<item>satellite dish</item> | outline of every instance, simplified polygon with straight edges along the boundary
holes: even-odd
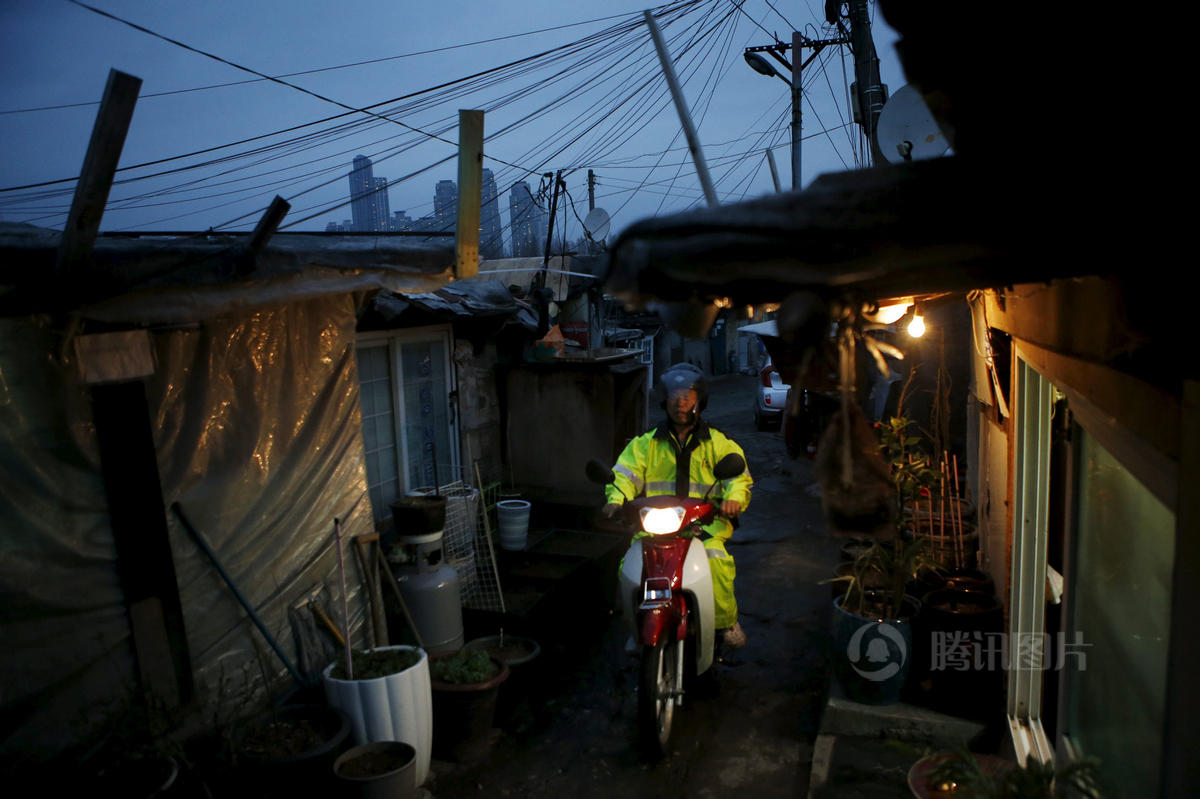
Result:
[[[877,124],[877,137],[880,151],[889,162],[897,163],[907,160],[919,160],[940,157],[948,150],[949,144],[919,91],[906,84],[889,98],[881,112]]]
[[[595,208],[586,215],[583,221],[583,226],[593,241],[599,242],[604,240],[607,236],[610,230],[610,218],[608,213],[602,208]]]

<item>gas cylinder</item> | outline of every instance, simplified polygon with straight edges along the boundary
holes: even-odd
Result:
[[[419,535],[400,535],[395,549],[396,555],[394,573],[398,586],[419,633],[424,649],[430,654],[456,651],[464,645],[464,638],[459,578],[456,569],[443,559],[443,531]]]

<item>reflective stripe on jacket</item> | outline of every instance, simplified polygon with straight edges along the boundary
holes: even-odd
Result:
[[[680,495],[702,498],[714,482],[713,467],[726,454],[735,453],[745,457],[743,450],[738,444],[718,430],[700,422],[691,432],[682,448],[671,434],[668,426],[657,427],[630,441],[622,452],[614,469],[615,481],[606,488],[606,502],[620,504],[637,496]],[[708,496],[718,505],[723,499],[736,501],[742,513],[749,505],[753,481],[748,468],[741,475],[718,484]],[[711,535],[726,541],[732,534],[732,526],[726,518],[719,516],[704,529]],[[679,473],[676,464],[685,457],[688,463],[687,473]]]

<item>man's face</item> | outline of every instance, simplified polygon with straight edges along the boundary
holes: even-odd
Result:
[[[696,391],[691,389],[679,389],[670,392],[667,398],[667,411],[668,417],[673,423],[683,425],[690,424],[695,421],[693,413],[698,403],[698,395]]]

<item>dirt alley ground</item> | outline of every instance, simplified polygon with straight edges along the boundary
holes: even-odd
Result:
[[[599,602],[600,614],[581,614],[577,629],[539,636],[544,652],[532,665],[516,708],[500,716],[487,758],[465,765],[434,760],[426,789],[437,799],[488,797],[647,797],[804,797],[814,740],[828,688],[829,587],[818,583],[832,574],[840,544],[824,530],[810,461],[789,459],[779,430],[756,431],[752,406],[757,377],[731,374],[714,379],[705,419],[743,445],[754,482],[752,503],[728,547],[737,564],[736,590],[741,621],[750,641],[726,663],[716,665],[720,693],[715,697],[698,699],[677,712],[671,753],[656,765],[645,762],[635,745],[637,658],[625,653],[624,618],[611,612],[606,597]]]

